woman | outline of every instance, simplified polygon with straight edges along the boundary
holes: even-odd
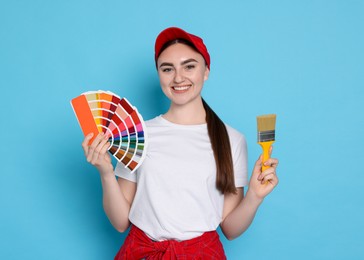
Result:
[[[136,173],[131,174],[118,163],[114,172],[108,152],[107,135],[99,134],[91,145],[87,145],[93,134],[85,137],[83,145],[87,161],[96,166],[100,173],[103,190],[103,203],[106,214],[115,228],[121,232],[127,231],[131,223],[131,230],[115,259],[226,259],[216,228],[220,225],[222,232],[230,240],[239,236],[249,227],[259,206],[267,194],[271,192],[278,183],[276,173],[277,159],[270,159],[263,163],[271,167],[261,173],[261,156],[255,164],[249,186],[245,196],[243,187],[248,185],[246,145],[244,136],[222,122],[201,97],[201,90],[210,73],[210,57],[202,39],[173,26],[162,31],[155,41],[155,61],[163,93],[171,100],[169,110],[164,114],[146,122],[149,138],[147,155],[143,163]]]

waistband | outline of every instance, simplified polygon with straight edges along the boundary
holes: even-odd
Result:
[[[176,260],[179,259],[202,259],[226,259],[222,245],[220,241],[218,233],[215,231],[206,232],[198,237],[182,241],[171,240],[159,241],[154,241],[148,237],[145,233],[136,226],[132,225],[128,235],[123,245],[115,258],[119,260],[124,259],[168,259]]]

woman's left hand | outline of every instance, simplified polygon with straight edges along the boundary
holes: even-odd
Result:
[[[278,165],[278,160],[274,158],[270,158],[263,164],[270,167],[263,171],[261,171],[262,165],[262,157],[261,155],[257,161],[256,161],[250,181],[249,186],[248,192],[253,192],[258,199],[262,200],[277,186],[278,182],[278,178],[276,174],[276,169]],[[270,153],[270,155],[272,151],[272,147]]]

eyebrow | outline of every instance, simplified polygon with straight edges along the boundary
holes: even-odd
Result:
[[[181,65],[184,65],[191,62],[198,62],[198,61],[192,58],[190,59],[188,59],[182,62]]]
[[[181,61],[181,65],[184,65],[191,62],[197,62],[198,64],[198,61],[192,58],[190,59],[188,59],[182,62]],[[167,66],[172,66],[173,68],[173,64],[172,63],[164,62],[158,67]]]

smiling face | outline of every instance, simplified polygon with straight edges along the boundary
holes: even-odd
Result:
[[[205,63],[205,61],[202,55],[189,46],[180,43],[176,43],[166,48],[159,56],[157,62],[158,73],[162,89],[164,93],[171,101],[173,105],[179,105],[179,106],[191,103],[201,98],[201,91],[205,80],[208,80],[209,70]]]

